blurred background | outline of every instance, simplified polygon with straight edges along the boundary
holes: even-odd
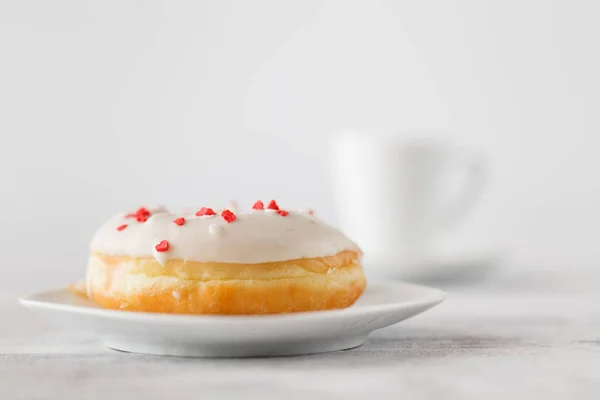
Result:
[[[276,198],[282,205],[312,207],[326,222],[338,223],[329,170],[328,138],[345,128],[400,138],[408,132],[435,131],[437,138],[473,149],[487,158],[489,180],[484,194],[456,235],[484,238],[503,252],[505,273],[529,273],[540,281],[551,279],[580,286],[596,284],[600,271],[598,237],[600,193],[600,113],[599,2],[591,1],[252,1],[0,1],[0,226],[2,256],[0,288],[39,289],[62,285],[83,277],[90,237],[108,215],[144,204],[166,204],[174,208],[225,203],[233,198],[248,208],[257,199]]]

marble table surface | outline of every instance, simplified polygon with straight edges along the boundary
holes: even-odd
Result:
[[[373,333],[365,345],[353,350],[328,354],[295,357],[248,359],[201,359],[149,356],[124,353],[106,349],[88,333],[70,331],[30,313],[16,302],[17,293],[10,290],[0,291],[0,399],[75,399],[188,398],[303,399],[312,398],[377,399],[381,398],[430,399],[600,399],[600,294],[595,290],[551,290],[532,290],[528,287],[507,288],[501,285],[484,285],[473,288],[448,288],[448,301],[413,319]]]

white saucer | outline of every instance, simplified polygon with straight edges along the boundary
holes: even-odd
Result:
[[[21,304],[35,311],[40,312],[63,326],[74,329],[83,329],[94,332],[105,345],[113,349],[131,352],[160,355],[224,357],[278,356],[317,353],[349,349],[362,345],[370,332],[396,323],[418,314],[444,301],[445,293],[436,289],[405,283],[388,284],[371,284],[358,302],[350,308],[340,310],[260,316],[202,316],[128,312],[103,309],[88,300],[63,289],[34,294],[20,299]]]

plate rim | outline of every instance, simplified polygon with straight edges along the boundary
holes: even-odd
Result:
[[[424,307],[430,308],[443,302],[447,298],[447,293],[439,289],[424,285],[405,282],[377,282],[367,285],[373,287],[390,287],[428,291],[425,295],[414,299],[378,305],[372,305],[357,307],[350,307],[343,309],[277,314],[255,315],[209,315],[175,314],[116,310],[80,305],[58,303],[35,299],[35,297],[60,292],[68,292],[77,297],[67,287],[40,291],[18,298],[19,303],[29,309],[42,309],[81,314],[84,315],[115,320],[126,320],[138,322],[158,322],[181,324],[192,324],[217,322],[222,323],[238,323],[249,322],[256,323],[258,318],[262,322],[279,322],[303,319],[309,320],[316,318],[345,318],[354,315],[363,315],[373,313],[380,313],[409,308]]]

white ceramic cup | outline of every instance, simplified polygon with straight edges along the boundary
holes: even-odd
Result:
[[[416,260],[431,256],[440,237],[451,232],[471,211],[485,182],[483,159],[465,149],[435,141],[403,140],[388,138],[376,138],[365,134],[345,133],[334,137],[330,144],[331,168],[336,206],[341,229],[361,246],[367,260],[388,263]]]

